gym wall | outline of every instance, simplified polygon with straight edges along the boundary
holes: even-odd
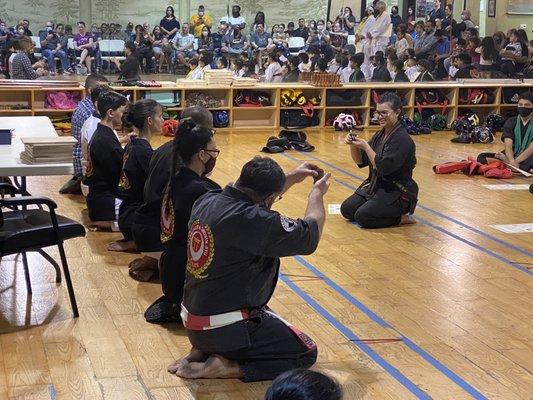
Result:
[[[324,0],[249,0],[215,1],[193,0],[170,1],[162,0],[26,0],[0,0],[0,18],[7,20],[9,25],[15,24],[17,20],[25,18],[30,20],[30,28],[36,32],[43,26],[47,20],[72,24],[82,19],[88,24],[106,22],[118,22],[125,26],[127,22],[142,23],[147,22],[153,27],[164,15],[165,9],[169,4],[174,7],[177,18],[181,22],[189,19],[192,13],[196,12],[198,5],[203,4],[214,22],[219,22],[220,18],[226,15],[227,5],[239,4],[248,24],[252,24],[256,11],[265,11],[268,29],[275,23],[294,21],[296,23],[298,18],[315,19],[326,18],[328,1]]]

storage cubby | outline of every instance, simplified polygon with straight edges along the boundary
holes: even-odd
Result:
[[[495,106],[499,104],[499,95],[500,93],[499,88],[469,87],[471,88],[464,88],[459,89],[458,107],[486,107]]]
[[[370,93],[370,106],[375,108],[377,99],[383,94],[387,92],[391,92],[395,93],[399,96],[402,101],[403,106],[410,106],[413,102],[413,96],[414,94],[412,89],[394,89],[394,87],[388,88],[372,89]]]
[[[218,89],[196,90],[185,90],[185,98],[184,107],[195,106],[203,106],[211,110],[231,108],[232,103],[231,94],[231,90],[227,89]]]
[[[368,90],[355,89],[349,88],[335,88],[333,89],[326,89],[326,102],[325,104],[327,108],[333,107],[337,108],[350,107],[366,107],[369,94]]]
[[[351,115],[355,117],[356,123],[358,125],[366,125],[366,121],[368,110],[365,108],[353,109],[355,108],[335,109],[327,108],[325,111],[325,118],[324,125],[327,127],[332,127],[333,122],[338,115],[342,113]]]
[[[32,111],[32,102],[31,100],[32,94],[31,90],[22,90],[18,91],[6,90],[0,90],[0,116],[4,116],[31,115]]]
[[[314,98],[321,101],[318,105],[315,105],[315,108],[320,108],[324,105],[325,101],[324,96],[325,89],[319,88],[308,88],[308,89],[300,87],[296,87],[294,90],[302,93],[306,101],[308,101]],[[280,109],[296,109],[300,108],[299,105],[289,106],[284,102],[283,98],[285,94],[284,89],[280,89]],[[288,86],[287,89],[290,90],[290,86]]]
[[[139,93],[138,99],[152,99],[158,102],[162,105],[170,110],[181,110],[182,100],[182,90],[177,90],[157,88],[157,90],[146,90]]]
[[[34,113],[39,113],[43,114],[73,112],[78,102],[82,100],[83,96],[83,89],[68,90],[64,88],[60,88],[58,89],[46,89],[35,91],[33,91],[33,97],[32,106]],[[47,96],[50,96],[54,92],[61,92],[66,93],[70,96],[73,101],[73,107],[69,108],[58,108],[46,106],[46,102]]]
[[[260,108],[264,109],[266,108],[275,109],[278,105],[278,91],[275,89],[247,88],[234,88],[231,95],[233,107],[239,109],[256,109]],[[253,103],[259,102],[259,97],[268,99],[267,102],[255,105]]]
[[[470,108],[466,107],[462,107],[458,110],[458,114],[457,116],[458,118],[463,115],[471,113],[475,113],[479,118],[479,124],[483,124],[485,120],[486,117],[491,114],[497,114],[499,110],[498,111],[498,107],[492,107],[488,106],[490,107],[476,107]]]
[[[521,86],[508,86],[510,87],[505,87],[501,89],[501,96],[500,103],[503,107],[503,105],[512,105],[516,106],[519,99],[519,95],[526,91],[531,90],[531,88],[525,88]]]
[[[234,108],[232,111],[232,117],[233,121],[232,128],[247,128],[251,127],[256,128],[267,128],[276,129],[276,122],[277,111],[272,108],[254,108],[252,109],[248,108]]]

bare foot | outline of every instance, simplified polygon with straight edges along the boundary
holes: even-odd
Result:
[[[132,261],[129,265],[129,275],[134,279],[141,282],[146,282],[156,280],[159,278],[158,260],[150,257],[146,257],[136,259]]]
[[[175,374],[181,378],[192,379],[199,379],[204,378],[208,379],[223,378],[241,378],[243,374],[237,362],[229,360],[217,355],[212,355],[204,362],[192,362],[180,365]]]
[[[109,243],[107,249],[108,251],[125,252],[132,251],[136,251],[137,249],[134,241],[127,241],[124,239],[122,239]]]
[[[89,229],[92,231],[111,231],[112,229],[112,225],[114,221],[91,221],[89,224]]]
[[[405,225],[414,224],[417,222],[415,218],[411,215],[407,214],[405,214],[401,216],[401,220],[399,225]]]
[[[192,362],[205,362],[208,357],[206,354],[197,349],[193,347],[188,354],[175,362],[168,367],[168,372],[175,374],[176,372],[181,366],[186,365]]]

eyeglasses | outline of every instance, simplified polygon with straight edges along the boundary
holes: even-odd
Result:
[[[218,156],[219,155],[221,151],[218,149],[202,149],[205,151],[209,153],[210,152],[215,153],[216,155],[217,158]]]
[[[390,113],[389,111],[376,111],[375,110],[374,115],[378,116],[385,117],[391,114]]]

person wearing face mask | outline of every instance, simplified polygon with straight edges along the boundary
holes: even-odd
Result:
[[[41,41],[41,46],[43,58],[47,59],[48,70],[52,76],[55,75],[56,69],[56,62],[55,58],[59,58],[61,65],[62,74],[69,75],[68,69],[69,67],[66,52],[62,48],[61,40],[54,30],[53,23],[48,22],[46,27],[44,40]]]
[[[224,23],[229,26],[229,30],[228,34],[232,32],[234,28],[238,28],[242,31],[246,25],[245,19],[240,13],[242,8],[238,5],[234,5],[232,8],[231,16],[228,15],[223,17],[219,22]]]
[[[484,165],[495,160],[499,160],[509,164],[526,172],[533,173],[533,92],[523,92],[520,96],[517,106],[518,116],[507,119],[502,129],[503,133],[501,139],[504,143],[505,149],[498,153],[481,153],[476,160]]]
[[[213,22],[211,18],[205,11],[205,7],[201,4],[198,8],[198,12],[191,17],[191,25],[193,28],[193,33],[196,38],[200,38],[202,34],[203,29],[206,27],[210,29]]]
[[[163,296],[148,308],[145,314],[147,321],[152,323],[175,322],[181,322],[179,307],[182,301],[187,259],[187,242],[188,224],[194,202],[210,190],[219,189],[219,185],[206,178],[212,173],[220,152],[217,148],[212,129],[197,124],[191,119],[182,119],[173,140],[172,159],[170,169],[172,173],[165,189],[161,206],[160,237],[164,247],[160,260],[160,274]]]
[[[352,159],[360,168],[369,167],[369,176],[355,192],[341,204],[341,213],[346,219],[357,222],[362,228],[381,228],[406,224],[414,223],[412,216],[416,206],[418,194],[418,186],[413,179],[413,171],[416,165],[415,144],[400,120],[402,109],[402,101],[396,94],[389,92],[382,95],[376,106],[376,113],[381,128],[368,142],[352,134],[347,135],[345,141],[349,146]]]
[[[328,190],[330,174],[307,162],[286,175],[277,162],[269,158],[256,157],[244,165],[237,181],[223,189],[207,193],[194,204],[190,217],[187,251],[187,262],[181,314],[192,349],[188,354],[168,367],[168,371],[182,378],[190,379],[209,378],[239,378],[245,382],[270,380],[284,372],[296,368],[309,368],[316,362],[317,346],[311,338],[282,319],[267,306],[274,292],[278,279],[281,257],[313,253],[318,246],[325,222],[325,215],[323,198]],[[306,213],[303,219],[291,219],[272,210],[273,205],[293,185],[304,181],[308,177],[313,177],[314,183],[308,196]]]
[[[391,22],[393,26],[393,31],[396,31],[399,25],[403,23],[402,18],[399,14],[397,6],[393,6],[392,8],[391,6]]]
[[[390,40],[392,33],[392,27],[391,23],[390,14],[385,11],[387,7],[385,1],[377,1],[376,6],[378,15],[376,19],[366,34],[367,38],[371,40],[372,46],[372,53],[373,55],[380,51],[385,52],[387,46]]]

